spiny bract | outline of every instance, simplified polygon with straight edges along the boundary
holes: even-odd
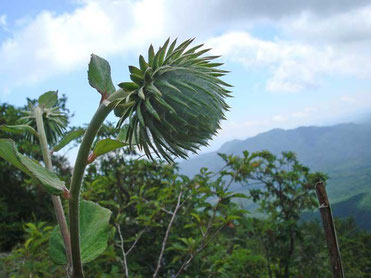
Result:
[[[220,127],[219,123],[224,118],[224,112],[229,108],[223,98],[230,96],[230,92],[224,88],[229,85],[218,78],[228,72],[217,68],[223,64],[211,62],[220,56],[201,56],[211,49],[199,49],[204,45],[200,45],[187,49],[194,39],[187,40],[176,47],[176,40],[169,46],[169,38],[161,48],[155,54],[152,44],[149,48],[147,62],[142,55],[138,58],[140,67],[129,66],[131,82],[125,82],[118,85],[130,94],[125,98],[121,100],[115,109],[116,116],[120,117],[118,124],[119,128],[126,122],[128,123],[125,139],[131,145],[137,145],[149,158],[153,159],[151,151],[171,162],[174,157],[187,158],[187,151],[196,152],[200,146],[205,146]]]

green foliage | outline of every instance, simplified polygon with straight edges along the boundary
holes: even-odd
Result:
[[[88,78],[90,86],[94,88],[105,98],[110,94],[116,91],[111,78],[111,71],[109,63],[104,59],[96,55],[92,54],[89,65],[88,74]]]
[[[0,129],[5,132],[13,133],[18,134],[23,134],[27,132],[28,132],[34,136],[36,136],[37,138],[38,135],[35,129],[27,125],[2,125],[1,127],[0,125]]]
[[[41,95],[38,99],[38,104],[43,108],[51,108],[56,105],[57,105],[58,99],[58,92],[56,91],[50,91]]]
[[[150,45],[147,62],[141,55],[139,59],[140,68],[129,66],[131,82],[122,83],[116,92],[110,76],[110,67],[107,61],[95,55],[91,57],[88,74],[89,83],[102,94],[101,102],[84,135],[71,179],[71,195],[56,174],[40,166],[36,161],[19,153],[10,139],[0,139],[0,156],[15,164],[19,169],[40,182],[53,194],[63,194],[69,201],[69,233],[66,226],[63,209],[58,197],[53,197],[61,233],[42,222],[28,223],[25,229],[27,236],[25,243],[1,260],[1,274],[25,277],[59,275],[61,269],[46,260],[46,243],[50,241],[50,255],[57,264],[67,264],[67,272],[73,267],[72,277],[84,277],[82,262],[89,277],[118,277],[131,275],[135,277],[272,277],[281,278],[298,277],[304,273],[311,275],[318,273],[327,275],[328,265],[319,263],[314,267],[302,267],[308,263],[323,262],[323,244],[314,247],[305,243],[302,239],[313,239],[313,234],[324,237],[318,226],[300,223],[300,214],[316,206],[313,188],[318,180],[326,181],[325,174],[310,172],[309,168],[299,163],[294,153],[284,152],[280,158],[267,151],[253,153],[243,152],[243,157],[221,155],[227,165],[216,174],[203,167],[193,178],[177,174],[176,166],[144,160],[124,160],[122,153],[134,153],[134,145],[153,161],[152,153],[171,162],[174,157],[187,157],[189,151],[195,152],[215,134],[228,106],[224,100],[231,93],[224,88],[230,85],[218,79],[227,72],[216,68],[222,64],[212,62],[217,56],[201,56],[209,50],[199,50],[202,45],[187,49],[193,40],[188,40],[177,46],[167,40],[157,53]],[[36,101],[28,101],[28,109],[20,120],[21,125],[10,127],[5,124],[1,130],[18,134],[25,133],[31,139],[39,138],[45,164],[51,171],[52,167],[47,139],[53,146],[62,135],[68,122],[67,117],[59,107],[57,92],[50,91],[44,94]],[[362,243],[357,246],[363,257],[354,256],[354,249],[347,236],[340,240],[350,261],[345,264],[348,272],[357,277],[369,274],[369,248],[364,247],[370,239],[368,234],[353,233]],[[233,200],[247,198],[242,194],[229,191],[233,182],[241,182],[250,186],[249,198],[258,204],[264,218],[248,217],[246,210],[240,208]],[[99,138],[99,132],[105,119],[113,109],[120,118],[118,126],[128,123],[115,139]],[[82,131],[70,132],[56,147],[56,151],[82,135]],[[13,216],[7,205],[0,199],[0,205],[6,217]],[[88,175],[84,180],[84,173],[89,163]],[[129,151],[119,149],[129,144]],[[82,198],[80,194],[83,179],[84,184]],[[111,131],[103,128],[101,134]],[[345,224],[348,232],[351,224]]]
[[[289,130],[274,129],[244,140],[234,140],[226,143],[217,151],[229,155],[242,155],[243,150],[248,150],[252,153],[263,150],[267,150],[276,155],[289,150],[295,152],[300,162],[308,167],[313,171],[325,172],[329,177],[326,188],[333,208],[333,212],[339,217],[354,217],[358,225],[371,231],[371,201],[366,201],[366,196],[361,197],[356,195],[370,193],[371,151],[369,145],[371,141],[371,127],[369,123],[358,124],[349,123],[323,127],[301,127]],[[208,167],[212,172],[223,168],[224,162],[215,151],[211,153],[201,154],[196,157],[180,163],[181,173],[192,176],[202,167]],[[232,188],[248,194],[248,190],[235,183]],[[251,202],[250,204],[245,207],[251,207]]]
[[[131,82],[125,82],[118,85],[129,93],[115,108],[115,113],[120,119],[117,126],[121,126],[127,119],[129,125],[125,141],[131,142],[134,137],[140,150],[143,150],[148,157],[152,158],[151,150],[158,156],[172,162],[172,156],[187,157],[187,151],[196,152],[200,146],[205,146],[219,128],[220,120],[224,119],[224,112],[229,108],[223,99],[229,96],[229,92],[223,86],[230,86],[218,78],[227,72],[216,68],[222,64],[211,62],[218,56],[201,56],[210,49],[200,50],[202,44],[186,50],[193,40],[187,40],[176,47],[176,39],[168,48],[169,40],[167,40],[163,46],[155,53],[151,44],[149,49],[147,62],[141,55],[139,59],[140,68],[129,66]]]
[[[303,211],[313,209],[317,205],[315,193],[315,184],[319,181],[326,181],[327,177],[321,173],[311,173],[309,168],[302,165],[297,159],[295,154],[291,152],[283,152],[281,157],[277,157],[268,151],[264,151],[251,154],[244,150],[243,157],[221,155],[231,170],[232,168],[232,174],[234,180],[253,187],[249,190],[251,199],[258,204],[260,210],[266,219],[253,219],[254,234],[257,239],[261,241],[264,247],[266,255],[268,272],[270,276],[274,274],[278,278],[283,277],[287,278],[291,276],[291,267],[297,241],[300,236],[301,232],[299,225],[300,217]]]
[[[105,156],[89,167],[86,182],[86,189],[82,193],[84,198],[97,201],[113,211],[112,224],[121,232],[126,252],[135,242],[135,247],[126,258],[131,275],[142,277],[152,276],[155,269],[167,228],[176,209],[179,197],[181,207],[176,212],[175,220],[171,226],[170,231],[161,265],[160,277],[177,273],[181,267],[189,258],[192,262],[185,272],[192,277],[197,274],[201,274],[199,265],[212,246],[222,237],[224,232],[244,217],[245,211],[240,209],[232,201],[234,195],[225,191],[226,186],[221,176],[215,181],[211,180],[212,173],[204,169],[193,179],[178,175],[174,166],[143,160],[124,160],[118,151],[115,155]],[[121,243],[119,232],[117,232],[114,239],[118,247]],[[122,258],[122,251],[117,247],[117,256]],[[209,273],[205,268],[205,274]]]
[[[60,150],[72,141],[77,139],[84,135],[85,131],[84,129],[76,129],[78,130],[73,130],[65,134],[61,141],[55,146],[53,148],[53,152],[56,152]]]
[[[128,144],[125,143],[121,141],[108,138],[100,140],[96,143],[92,153],[89,158],[89,162],[91,163],[93,161],[98,157],[105,154],[128,145]]]
[[[349,218],[343,221],[336,221],[335,224],[337,230],[338,236],[338,240],[341,252],[342,259],[345,276],[351,278],[361,277],[364,278],[371,276],[371,250],[370,246],[371,238],[371,233],[361,230],[357,227],[353,219]]]
[[[371,194],[361,193],[362,194],[355,195],[345,200],[331,205],[332,209],[332,213],[334,217],[343,218],[350,218],[348,217],[354,218],[358,227],[371,231],[371,207],[369,207],[370,200]],[[303,213],[302,218],[305,222],[306,221],[317,219],[320,220],[320,214],[318,210],[314,212],[307,212]]]
[[[16,167],[23,172],[30,176],[32,175],[30,171],[22,162],[22,156],[24,156],[20,154],[17,149],[14,141],[10,139],[0,139],[0,157],[2,158]]]
[[[108,232],[108,223],[111,215],[111,211],[98,205],[94,202],[82,200],[80,210],[80,222],[81,252],[82,262],[85,263],[93,260],[99,256],[107,248]],[[67,264],[66,256],[62,238],[59,227],[56,227],[51,234],[49,252],[52,260],[57,264]]]
[[[50,198],[46,192],[34,181],[29,176],[8,163],[8,162],[0,158],[0,241],[0,248],[1,252],[10,251],[14,245],[22,240],[24,232],[22,227],[25,222],[34,221],[36,215],[39,220],[51,222],[53,219],[53,211],[50,205]],[[0,130],[0,137],[10,137],[17,142],[17,147],[21,153],[26,153],[38,161],[42,160],[41,152],[39,147],[26,140],[22,134],[10,133]],[[6,104],[0,104],[0,125],[4,125],[13,126],[19,118],[23,115],[22,110],[27,108],[19,108]],[[70,173],[71,169],[66,159],[59,156],[52,156],[53,163],[58,174],[65,181]],[[61,98],[58,104],[64,107],[65,98]],[[63,112],[67,114],[67,110],[63,109]]]
[[[178,174],[175,166],[143,160],[124,160],[121,150],[102,156],[89,166],[82,198],[99,203],[112,211],[108,235],[108,247],[94,261],[84,264],[84,272],[87,277],[123,277],[125,272],[123,264],[124,259],[121,247],[125,250],[128,269],[130,277],[149,277],[153,275],[167,230],[181,192],[180,202],[184,203],[176,214],[175,220],[170,228],[158,277],[169,277],[176,275],[186,260],[193,259],[179,277],[282,277],[280,271],[282,262],[289,249],[290,240],[287,234],[289,227],[296,227],[294,250],[291,257],[289,269],[290,277],[331,278],[326,244],[322,228],[319,223],[312,222],[304,223],[290,221],[285,223],[283,215],[273,212],[267,212],[266,217],[257,219],[250,216],[233,202],[234,198],[244,196],[226,191],[233,177],[246,181],[246,176],[253,177],[259,173],[267,179],[271,178],[273,169],[277,170],[276,177],[283,177],[278,169],[283,168],[287,175],[287,187],[294,182],[289,167],[299,163],[291,156],[272,159],[268,154],[253,154],[245,153],[245,157],[226,157],[229,162],[220,173],[213,173],[204,168],[192,179]],[[6,277],[12,274],[19,278],[24,274],[51,278],[52,273],[63,277],[63,269],[53,264],[47,254],[47,242],[51,235],[51,226],[42,235],[43,240],[40,248],[34,248],[28,253],[24,251],[24,245],[20,246],[0,262]],[[336,222],[340,247],[347,277],[368,277],[370,266],[370,234],[357,230],[353,222]],[[272,191],[256,200],[260,204],[264,198],[269,202],[276,200]],[[315,174],[297,165],[293,169],[310,177]],[[31,233],[27,233],[25,240],[30,246],[37,241]],[[270,160],[269,164],[255,163],[265,159]],[[262,165],[268,165],[272,171],[267,171]],[[295,219],[297,214],[293,213],[289,216]],[[295,209],[302,210],[303,204]],[[271,208],[266,203],[263,208]],[[268,263],[270,267],[271,275],[269,274]],[[109,128],[102,131],[108,132]]]
[[[24,225],[26,240],[24,244],[18,246],[12,253],[1,260],[1,264],[0,275],[4,275],[1,277],[8,277],[12,278],[21,277],[63,277],[64,273],[64,269],[53,264],[48,260],[47,247],[50,234],[53,228],[52,226],[48,226],[45,222],[38,222],[34,223],[28,223]]]
[[[207,271],[211,277],[223,277],[227,278],[248,277],[266,277],[266,263],[263,255],[255,254],[250,250],[238,244],[236,244],[229,246],[228,242],[224,243],[220,243],[215,246],[213,246],[212,250],[207,257],[205,257],[202,259],[208,262],[204,265],[208,267]]]
[[[54,195],[60,195],[67,190],[64,182],[60,180],[56,174],[50,171],[33,160],[26,156],[19,153],[17,149],[13,140],[9,139],[0,139],[0,157],[6,160],[31,177],[35,179],[41,183],[45,189],[45,190]]]

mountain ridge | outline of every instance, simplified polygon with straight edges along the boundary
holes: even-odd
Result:
[[[218,153],[241,155],[243,150],[247,150],[251,152],[267,150],[277,155],[284,151],[292,151],[296,153],[299,161],[304,165],[309,167],[312,171],[322,171],[328,175],[327,189],[330,200],[333,204],[338,203],[347,203],[349,199],[353,200],[360,200],[351,197],[361,194],[369,195],[371,191],[371,150],[370,146],[371,138],[371,123],[366,123],[344,123],[331,126],[304,126],[293,129],[286,130],[278,128],[270,130],[244,140],[236,139],[225,143],[220,147],[218,151],[202,154],[189,160],[180,162],[179,165],[180,173],[192,176],[199,172],[200,167],[206,167],[212,171],[217,171],[221,169],[224,164]],[[248,189],[243,188],[239,185],[234,185],[231,190],[248,192]],[[370,210],[368,214],[371,222],[371,203],[366,206],[357,206],[361,209]],[[356,215],[365,215],[363,212]],[[368,198],[363,195],[363,199]]]

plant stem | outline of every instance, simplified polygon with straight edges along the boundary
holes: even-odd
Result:
[[[89,153],[94,140],[98,131],[109,113],[113,110],[113,106],[107,105],[112,101],[120,97],[124,97],[126,93],[120,89],[112,94],[107,100],[102,102],[93,117],[85,133],[81,144],[78,153],[75,164],[71,181],[70,191],[71,197],[69,201],[70,228],[73,268],[73,278],[82,278],[84,277],[80,252],[79,220],[79,203],[80,191],[84,173],[88,160]]]
[[[67,265],[67,275],[69,278],[71,272],[72,264],[72,256],[70,239],[70,235],[68,229],[64,212],[60,197],[53,195],[51,196],[58,225],[59,225],[64,243],[67,260],[68,264]],[[53,168],[50,153],[48,146],[43,119],[43,113],[42,108],[36,106],[35,114],[37,129],[39,136],[39,141],[43,157],[44,162],[47,169],[53,172]]]

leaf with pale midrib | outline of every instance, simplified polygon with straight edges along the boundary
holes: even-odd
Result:
[[[39,164],[34,160],[26,156],[19,153],[17,149],[14,141],[10,139],[0,139],[0,157],[1,157],[22,171],[42,184],[43,187],[50,193],[54,195],[61,195],[65,191],[67,191],[67,189],[64,182],[59,179],[57,175]]]

